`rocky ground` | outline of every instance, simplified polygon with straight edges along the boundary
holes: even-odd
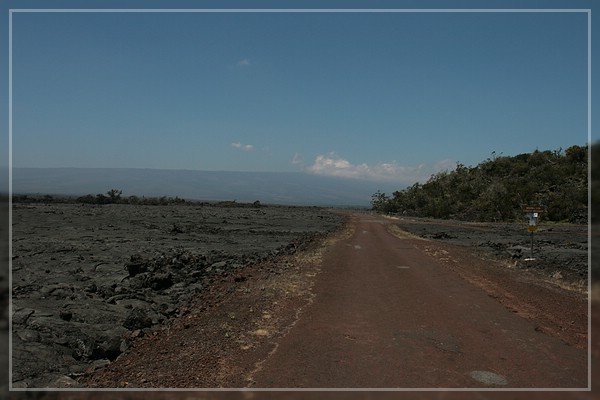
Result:
[[[423,240],[397,241],[383,231],[395,227],[394,221],[374,216],[353,214],[347,229],[330,238],[315,249],[299,252],[282,263],[270,263],[242,271],[243,280],[231,276],[214,284],[210,293],[200,293],[198,302],[168,330],[136,340],[128,352],[110,365],[77,381],[84,387],[97,388],[198,388],[283,387],[316,387],[315,382],[352,387],[378,379],[403,379],[407,374],[413,376],[412,384],[416,385],[422,375],[413,372],[433,361],[426,355],[430,338],[426,337],[412,357],[406,355],[389,358],[394,349],[386,347],[389,332],[416,324],[420,326],[438,325],[443,332],[465,318],[465,311],[440,313],[439,308],[427,309],[426,304],[440,304],[436,297],[457,296],[457,304],[476,304],[478,309],[489,302],[502,304],[495,311],[506,309],[531,323],[525,323],[526,329],[558,338],[564,343],[582,350],[587,346],[587,302],[584,293],[561,289],[541,281],[530,272],[505,267],[502,262],[479,258],[466,246],[451,245],[440,240]],[[466,353],[476,354],[485,353],[488,344],[465,339],[479,337],[478,333],[467,333],[473,326],[474,310],[454,332],[464,332]],[[395,263],[423,266],[407,275],[395,268],[385,268]],[[454,370],[465,358],[461,356],[451,364],[432,363],[440,371]],[[458,300],[473,290],[465,281],[481,289],[474,290],[482,297],[472,301]],[[514,350],[511,346],[496,350],[508,357]],[[320,248],[324,255],[321,261],[309,253]],[[306,379],[310,371],[318,371],[317,375],[299,384],[297,379]],[[484,312],[485,319],[495,319],[492,310]],[[449,278],[440,282],[439,273]],[[406,253],[414,245],[418,251]],[[404,387],[408,382],[391,384]],[[274,362],[278,355],[283,364]],[[449,343],[457,343],[459,335]]]
[[[13,208],[13,241],[12,280],[13,284],[12,387],[69,387],[80,385],[86,376],[99,376],[136,342],[155,342],[154,335],[165,330],[174,323],[183,329],[190,314],[189,304],[214,303],[216,308],[209,313],[224,313],[217,308],[224,291],[242,301],[239,295],[251,281],[261,280],[260,290],[274,278],[279,279],[293,269],[286,260],[344,224],[344,218],[325,209],[290,207],[162,206],[35,204],[15,204]],[[573,225],[542,224],[535,236],[534,261],[528,261],[531,243],[526,224],[480,224],[451,221],[400,219],[394,221],[401,229],[417,235],[460,246],[481,256],[504,260],[508,266],[528,270],[573,289],[583,291],[587,288],[588,242],[587,226]],[[230,309],[224,316],[230,328],[243,319],[241,312],[232,318]],[[8,303],[7,290],[1,298]],[[253,272],[253,265],[260,266],[260,271]],[[1,323],[9,321],[6,313]],[[8,276],[1,275],[4,284]]]
[[[128,349],[133,340],[168,326],[170,321],[186,313],[189,302],[216,282],[233,276],[239,270],[285,255],[293,254],[319,236],[340,228],[344,218],[324,209],[307,207],[255,206],[230,204],[220,205],[135,206],[129,205],[13,204],[12,295],[12,384],[14,388],[37,387],[70,387],[81,375],[107,366]],[[243,281],[245,277],[234,277],[234,281]]]
[[[9,340],[9,300],[10,296],[9,291],[9,270],[8,265],[9,243],[8,202],[5,198],[0,198],[0,290],[0,343],[4,344],[0,348],[0,370],[5,371],[9,371],[9,365],[8,358],[9,350],[8,346]],[[0,374],[0,397],[8,390],[9,382],[8,372]]]
[[[488,257],[505,261],[509,267],[532,271],[555,282],[583,290],[588,287],[588,225],[571,224],[539,223],[533,238],[534,242],[533,255],[531,251],[531,235],[528,231],[527,221],[520,223],[473,223],[457,221],[405,218],[393,218],[398,227],[417,236],[464,247],[483,257]],[[596,275],[600,270],[593,270]]]

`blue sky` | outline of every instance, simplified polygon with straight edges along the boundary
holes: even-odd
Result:
[[[509,155],[588,143],[587,13],[89,13],[16,13],[12,15],[13,121],[13,167],[119,167],[206,170],[263,171],[302,171],[315,174],[362,178],[405,184],[426,180],[433,172],[454,167],[457,161],[474,166],[494,153]],[[573,9],[573,1],[562,5]]]

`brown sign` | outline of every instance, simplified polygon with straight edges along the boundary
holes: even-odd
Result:
[[[540,213],[545,212],[545,208],[542,206],[523,206],[522,208],[523,212],[530,213]]]

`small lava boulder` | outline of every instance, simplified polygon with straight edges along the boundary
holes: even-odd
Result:
[[[126,317],[123,323],[124,327],[130,330],[134,330],[147,328],[152,326],[152,320],[148,313],[146,309],[136,307],[131,310]]]

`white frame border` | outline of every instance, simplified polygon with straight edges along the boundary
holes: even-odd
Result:
[[[9,380],[8,384],[9,392],[36,391],[102,392],[109,391],[125,392],[156,391],[162,392],[167,391],[179,392],[190,391],[242,391],[263,391],[286,392],[295,391],[318,392],[401,392],[447,391],[482,392],[489,391],[500,392],[523,391],[592,391],[591,362],[591,203],[591,101],[592,97],[591,80],[592,53],[591,48],[591,9],[9,9],[9,69],[9,115],[8,119],[9,131],[9,264]],[[12,113],[12,98],[13,94],[12,83],[12,21],[13,13],[587,13],[588,17],[588,169],[588,388],[582,388],[275,388],[271,389],[263,388],[48,388],[12,388],[12,253],[12,172],[12,128],[13,124]]]

